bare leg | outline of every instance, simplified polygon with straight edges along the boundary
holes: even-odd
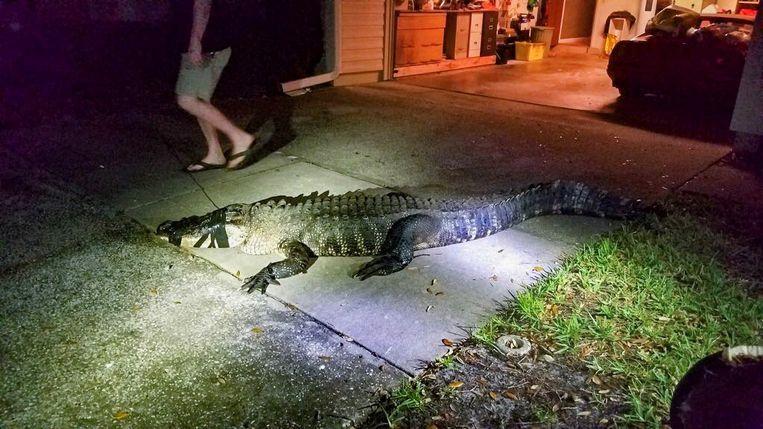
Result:
[[[224,164],[226,160],[221,147],[216,129],[210,124],[201,118],[197,118],[198,122],[206,140],[207,146],[207,154],[200,161],[208,164],[217,165]],[[203,169],[204,167],[198,164],[192,164],[187,167],[187,171],[198,171]]]
[[[178,105],[185,110],[196,117],[200,123],[204,122],[215,130],[219,130],[227,136],[231,142],[232,146],[232,153],[239,153],[249,148],[255,138],[252,134],[250,134],[239,128],[234,124],[218,109],[208,102],[191,96],[179,95],[177,98]],[[229,168],[234,167],[245,159],[239,158],[228,163]],[[202,130],[207,137],[207,132],[202,124]],[[219,141],[216,146],[219,150]]]

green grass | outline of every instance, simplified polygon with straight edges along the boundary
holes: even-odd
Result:
[[[435,361],[438,366],[445,369],[453,369],[457,367],[458,363],[455,358],[451,353],[446,355],[442,356]]]
[[[660,219],[653,217],[642,223],[632,224],[583,246],[555,271],[516,297],[515,301],[472,334],[474,340],[493,347],[497,337],[505,333],[519,333],[561,354],[580,360],[592,371],[621,385],[627,391],[629,411],[620,418],[625,422],[658,427],[667,414],[672,393],[677,382],[695,361],[728,345],[760,344],[763,315],[763,301],[748,294],[741,281],[729,276],[723,260],[725,255],[741,250],[734,241],[710,228],[700,219],[684,213],[675,213]]]
[[[548,405],[544,404],[533,408],[531,412],[531,419],[535,423],[545,425],[549,425],[557,421],[556,414]]]
[[[427,395],[427,391],[423,383],[416,379],[409,379],[401,384],[396,390],[392,392],[391,398],[393,406],[391,412],[386,413],[387,422],[390,427],[396,427],[397,423],[407,415],[423,411],[431,400]]]

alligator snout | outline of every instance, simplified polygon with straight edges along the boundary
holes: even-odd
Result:
[[[171,243],[177,246],[179,246],[181,242],[181,236],[175,227],[175,222],[169,220],[162,223],[157,227],[156,234],[161,237],[165,238]]]

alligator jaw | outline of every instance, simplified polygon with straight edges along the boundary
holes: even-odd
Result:
[[[191,216],[175,221],[166,221],[159,225],[156,232],[159,236],[165,238],[172,244],[177,246],[196,247],[201,247],[208,243],[210,247],[231,247],[231,238],[228,234],[227,227],[238,233],[239,228],[230,223],[228,217],[232,210],[240,210],[237,204],[213,211],[203,216]],[[241,234],[236,234],[234,244],[238,244]]]

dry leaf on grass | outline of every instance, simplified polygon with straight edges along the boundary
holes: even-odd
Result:
[[[448,384],[448,385],[450,388],[455,389],[460,388],[464,383],[460,381],[453,381]]]
[[[119,411],[115,413],[113,417],[115,420],[120,421],[125,420],[129,415],[129,413],[124,411]]]
[[[519,399],[517,395],[511,391],[509,390],[505,390],[507,391],[502,392],[502,395],[507,398],[512,400],[516,401]]]

